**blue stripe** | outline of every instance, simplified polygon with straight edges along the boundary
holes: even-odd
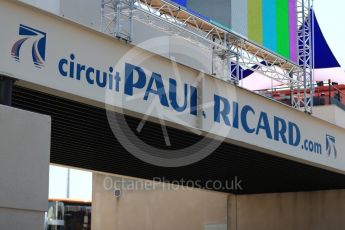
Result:
[[[263,20],[263,45],[267,48],[271,50],[276,52],[277,50],[277,32],[276,27],[277,29],[276,20],[276,0],[262,0]]]
[[[187,7],[187,0],[171,0],[171,2],[173,2],[181,6],[186,7]]]

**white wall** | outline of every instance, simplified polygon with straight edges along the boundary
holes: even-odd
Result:
[[[48,203],[48,181],[50,153],[50,138],[51,122],[50,117],[43,115],[17,109],[10,107],[0,105],[0,186],[1,190],[0,195],[0,229],[23,230],[21,229],[34,230],[43,229],[44,213],[47,209]]]
[[[59,14],[60,10],[60,0],[18,0],[23,2],[34,6],[50,12],[55,14]]]
[[[77,22],[84,25],[92,28],[96,30],[100,30],[101,10],[101,0],[60,0],[61,2],[61,6],[60,10],[59,15],[67,18]]]
[[[335,105],[326,105],[324,106],[317,106],[313,108],[313,114],[314,116],[334,124],[340,127],[345,128],[345,122],[344,118],[345,114],[345,111]]]

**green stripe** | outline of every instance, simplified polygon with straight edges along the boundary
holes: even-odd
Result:
[[[287,58],[290,58],[290,51],[289,30],[289,1],[287,0],[276,0],[277,8],[277,52],[281,55]]]
[[[262,0],[248,0],[248,35],[249,39],[254,41],[259,44],[262,45],[263,41],[263,34],[262,27],[263,23],[262,18]]]

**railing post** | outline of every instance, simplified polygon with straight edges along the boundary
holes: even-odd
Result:
[[[329,79],[328,82],[328,89],[329,93],[328,91],[329,95],[329,104],[331,105],[332,104],[331,97],[331,79]]]

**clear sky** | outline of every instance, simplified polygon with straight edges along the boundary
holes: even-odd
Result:
[[[69,198],[74,199],[88,201],[92,200],[92,173],[90,172],[83,171],[72,169],[70,171],[70,194]],[[60,167],[56,166],[51,166],[50,169],[49,192],[49,198],[67,198],[67,168]]]
[[[319,22],[320,26],[329,45],[342,67],[345,69],[345,8],[345,0],[314,0],[314,6],[315,12]]]

